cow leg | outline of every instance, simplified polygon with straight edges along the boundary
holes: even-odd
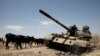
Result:
[[[30,45],[30,49],[31,47],[31,43],[29,43]]]
[[[32,42],[28,43],[30,44],[30,48],[32,48]]]
[[[9,49],[9,45],[8,47],[9,41],[7,41],[6,44],[6,49]]]
[[[16,43],[16,49],[18,49],[18,43]]]
[[[37,47],[37,43],[35,43],[36,48]]]
[[[26,42],[25,44],[25,49],[26,47]]]
[[[34,47],[38,46],[37,45],[36,41],[34,44]]]
[[[21,43],[16,43],[16,48],[17,50],[19,46],[21,50],[22,48]]]
[[[41,46],[40,45],[40,43],[37,43],[37,47]]]
[[[16,49],[18,49],[18,43],[16,41],[15,44]]]
[[[19,45],[20,49],[22,49],[22,46],[20,42]]]
[[[28,43],[28,44],[30,47],[31,49],[31,42]]]
[[[15,46],[14,49],[17,49],[17,44],[15,42]]]
[[[40,41],[39,47],[43,46],[42,45],[42,43]]]

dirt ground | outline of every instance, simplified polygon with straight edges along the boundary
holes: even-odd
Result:
[[[12,49],[8,50],[2,49],[0,51],[0,56],[56,56],[56,55],[53,50],[49,50],[49,52],[46,47],[38,47],[40,48],[36,48],[24,49],[16,50]]]
[[[2,46],[0,42],[0,44],[0,56],[57,56],[64,55],[64,52],[59,51],[51,49],[50,49],[47,47],[35,47],[29,48],[29,47],[25,49],[26,48],[22,49],[17,49],[19,50],[15,49],[14,50],[14,46],[10,46],[10,49],[8,50],[7,51],[3,45]]]
[[[67,53],[56,50],[48,48],[49,47],[35,47],[29,48],[29,47],[25,49],[26,48],[22,49],[17,49],[19,50],[15,49],[14,50],[14,46],[10,46],[12,47],[8,50],[5,49],[5,46],[0,43],[0,56],[100,56],[100,50],[95,50],[89,53],[85,53],[81,55],[75,55],[74,53],[74,55],[70,53],[67,52]]]

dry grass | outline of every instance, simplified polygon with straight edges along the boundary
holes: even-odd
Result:
[[[92,40],[90,42],[92,45],[93,51],[89,53],[85,53],[81,56],[100,56],[100,36],[98,35],[94,35]]]
[[[93,46],[95,49],[100,49],[100,36],[98,35],[94,35],[92,40],[90,42]]]

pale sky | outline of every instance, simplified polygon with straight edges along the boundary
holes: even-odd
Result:
[[[100,0],[0,0],[0,35],[3,36],[7,33],[11,32],[11,33],[24,35],[28,35],[37,37],[37,38],[45,36],[47,34],[54,33],[52,32],[57,33],[65,32],[68,30],[66,30],[60,26],[43,15],[39,13],[39,9],[41,9],[45,11],[58,20],[68,27],[69,26],[75,24],[76,24],[79,29],[81,30],[81,28],[85,25],[89,25],[90,27],[91,32],[94,34],[100,34],[100,24],[99,26],[100,22]]]

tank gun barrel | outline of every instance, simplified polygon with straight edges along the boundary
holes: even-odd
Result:
[[[64,28],[71,32],[71,30],[69,29],[63,24],[54,18],[44,11],[40,9],[39,12],[41,13],[47,17],[55,22]]]

